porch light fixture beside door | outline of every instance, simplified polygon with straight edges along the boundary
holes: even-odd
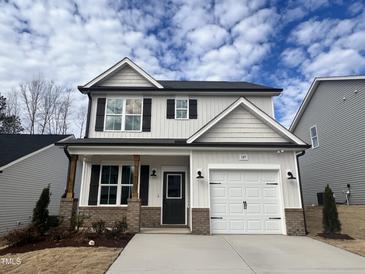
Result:
[[[151,175],[149,176],[153,177],[157,177],[157,173],[156,175],[157,171],[157,170],[153,168],[151,171]]]
[[[201,170],[197,170],[197,177],[195,178],[200,179],[204,179],[204,176],[202,176],[202,171]]]

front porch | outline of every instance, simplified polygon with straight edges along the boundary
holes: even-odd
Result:
[[[91,227],[92,223],[103,220],[107,227],[112,227],[116,221],[121,221],[126,218],[129,232],[153,232],[151,229],[174,228],[186,231],[192,232],[191,180],[190,155],[97,155],[80,154],[70,157],[70,166],[65,199],[61,203],[61,207],[74,198],[74,163],[79,159],[82,163],[80,195],[77,212],[87,217],[84,221],[84,227]],[[63,210],[63,219],[69,219],[70,211]]]

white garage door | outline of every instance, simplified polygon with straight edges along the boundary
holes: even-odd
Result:
[[[210,172],[211,224],[211,229],[213,234],[282,234],[281,205],[278,181],[278,171],[253,170],[251,171],[235,170],[214,170]]]

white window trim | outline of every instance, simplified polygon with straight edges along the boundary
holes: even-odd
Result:
[[[314,149],[319,147],[319,145],[318,130],[317,125],[313,125],[309,130],[310,132],[311,146],[312,144],[311,148]],[[315,128],[316,134],[315,136],[312,136],[312,128]],[[317,146],[314,146],[313,141],[314,138],[318,139],[317,140]]]
[[[177,174],[169,173],[171,174],[167,174],[166,183],[166,199],[182,199],[182,174]],[[179,176],[180,178],[180,195],[177,197],[172,197],[168,196],[168,188],[169,176]]]
[[[188,120],[189,118],[189,99],[187,98],[175,98],[175,119],[178,120]],[[186,110],[187,112],[187,114],[186,118],[177,118],[177,114],[176,116],[178,110]],[[177,108],[177,103],[176,101],[178,100],[183,101],[187,101],[187,107],[185,108]]]
[[[121,168],[119,165],[113,164],[103,164],[105,165],[101,165],[100,169],[99,180],[98,196],[97,205],[100,206],[115,206],[119,204],[120,204],[120,196],[122,195],[118,195],[119,191],[120,193]],[[117,186],[117,195],[116,203],[114,204],[101,204],[100,202],[101,194],[101,190],[102,186]],[[118,166],[118,173],[117,184],[103,184],[101,183],[102,171],[104,166]]]
[[[142,97],[125,97],[115,96],[111,96],[106,98],[106,101],[104,115],[104,127],[103,125],[104,132],[132,132],[130,133],[137,132],[142,132],[143,124],[143,101],[144,101]],[[111,99],[122,99],[123,101],[123,109],[122,114],[107,114],[107,110],[108,100],[110,100]],[[126,101],[129,99],[137,99],[141,100],[141,114],[127,114],[126,111]],[[140,129],[138,130],[125,130],[125,120],[127,115],[132,116],[140,116],[141,118]],[[122,117],[121,128],[120,130],[116,130],[106,129],[106,118],[108,115],[111,116],[120,116]]]
[[[133,182],[132,184],[122,184],[122,170],[123,166],[131,166],[133,169],[133,163],[129,162],[118,163],[112,162],[105,162],[100,165],[99,184],[98,193],[97,206],[100,207],[117,207],[115,206],[122,207],[126,207],[129,205],[127,204],[121,204],[121,196],[122,186],[133,186]],[[101,184],[101,182],[102,170],[103,166],[118,166],[117,193],[117,195],[116,204],[100,204],[101,188],[101,186],[115,186],[115,184],[109,185],[111,184]]]

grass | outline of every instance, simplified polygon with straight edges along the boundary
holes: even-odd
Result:
[[[3,255],[0,257],[5,258],[14,258],[14,262],[18,257],[21,261],[21,264],[17,265],[5,265],[0,263],[0,273],[105,273],[110,266],[121,252],[122,248],[94,247],[62,247],[60,248],[52,248],[33,251],[24,253]]]

